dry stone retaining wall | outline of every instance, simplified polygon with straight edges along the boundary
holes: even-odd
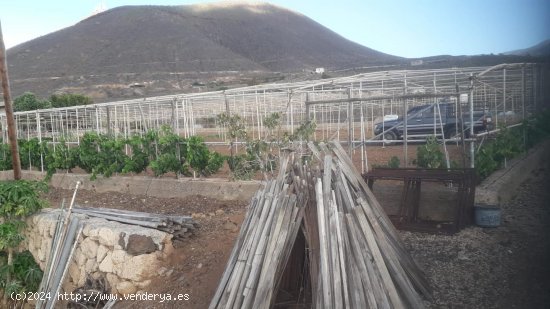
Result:
[[[173,250],[170,234],[153,229],[104,220],[99,218],[88,218],[79,214],[83,227],[82,234],[71,261],[62,287],[64,292],[71,292],[84,285],[87,278],[98,280],[103,278],[110,288],[111,293],[125,294],[138,292],[150,283],[152,278],[159,276],[159,271],[160,264]],[[24,245],[33,255],[42,269],[46,268],[59,210],[46,209],[28,219],[25,234],[26,239]]]

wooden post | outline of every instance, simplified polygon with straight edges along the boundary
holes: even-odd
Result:
[[[349,101],[351,102],[348,102],[348,148],[349,156],[353,158],[353,133],[352,135],[353,129],[353,102]],[[352,88],[348,89],[348,99],[351,99],[351,89]]]
[[[0,25],[0,78],[2,81],[2,87],[5,106],[5,110],[7,122],[8,136],[12,157],[13,171],[15,180],[21,179],[21,167],[17,141],[17,133],[14,118],[9,84],[5,45],[3,39],[1,24]]]
[[[107,129],[107,134],[110,136],[112,136],[111,119],[110,114],[110,110],[109,106],[107,106],[105,107],[106,111],[106,115]]]
[[[404,167],[408,167],[408,124],[407,103],[407,98],[403,98],[403,113],[402,111],[403,117],[403,139]],[[405,73],[404,78],[404,93],[406,96],[407,92],[407,77]]]

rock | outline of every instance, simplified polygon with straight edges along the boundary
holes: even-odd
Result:
[[[215,214],[219,216],[224,215],[222,214],[226,214],[225,213],[223,209],[219,209],[215,211]]]
[[[124,295],[127,294],[132,294],[136,292],[137,291],[137,287],[135,285],[128,281],[120,281],[116,286],[117,292]]]
[[[54,236],[56,228],[56,225],[55,224],[51,224],[50,227],[49,232],[49,236],[52,237]]]
[[[150,286],[151,280],[145,280],[140,282],[135,282],[135,285],[140,288],[143,288],[148,286],[149,284]]]
[[[239,231],[238,230],[238,225],[230,221],[226,221],[223,225],[223,229],[226,230],[233,232]]]
[[[87,260],[87,256],[85,256],[82,252],[80,248],[77,248],[74,253],[74,258],[76,261],[77,265],[81,268],[83,268],[85,265]]]
[[[98,245],[95,241],[88,237],[83,240],[80,244],[80,250],[81,248],[83,254],[88,258],[96,258],[97,255]]]
[[[133,255],[138,255],[151,253],[157,251],[158,247],[150,236],[139,235],[137,234],[133,234],[128,237],[128,241],[125,249],[128,254]]]
[[[113,265],[111,257],[112,253],[110,252],[108,252],[103,260],[99,265],[99,269],[100,271],[105,273],[109,273],[113,272]]]
[[[98,266],[96,259],[88,259],[86,262],[85,267],[85,269],[84,267],[86,273],[91,273],[97,270]]]
[[[77,284],[80,278],[80,272],[81,274],[80,267],[74,262],[70,264],[68,271],[70,278],[74,284]]]
[[[103,228],[100,228],[98,233],[99,243],[108,247],[112,247],[119,242],[119,233],[116,232],[112,229],[105,227],[101,227]]]
[[[143,280],[152,276],[156,275],[155,269],[157,269],[159,262],[157,254],[141,254],[127,259],[125,263],[117,265],[115,268],[115,272],[120,278],[130,280],[136,282]]]
[[[159,276],[163,276],[168,270],[168,269],[164,267],[160,267],[157,272],[157,273]]]
[[[110,292],[114,294],[118,292],[118,290],[116,287],[121,280],[119,277],[114,274],[111,273],[107,273],[105,276],[107,283],[108,283],[111,290]]]
[[[127,257],[127,255],[125,251],[120,249],[113,251],[111,257],[112,260],[114,265],[116,265],[123,264],[125,261]]]
[[[99,245],[98,250],[97,248],[97,253],[96,260],[100,263],[101,263],[109,250],[108,249],[108,248],[102,245]]]

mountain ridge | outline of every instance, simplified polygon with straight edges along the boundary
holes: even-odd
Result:
[[[333,71],[370,67],[407,68],[412,60],[380,52],[351,41],[304,15],[272,4],[261,2],[221,2],[205,4],[174,6],[121,6],[90,16],[71,26],[10,48],[7,54],[12,90],[16,96],[28,90],[44,97],[59,92],[74,92],[88,94],[98,101],[139,96],[221,89],[273,81],[320,78],[310,72],[320,67]],[[422,67],[490,64],[518,58],[513,56],[480,57],[426,57],[428,66]],[[143,85],[140,89],[129,87],[132,83]]]

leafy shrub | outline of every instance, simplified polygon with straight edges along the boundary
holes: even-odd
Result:
[[[82,138],[78,150],[78,166],[82,168],[87,172],[92,174],[91,178],[95,179],[99,174],[109,177],[113,174],[122,172],[128,157],[124,152],[125,142],[123,139],[112,138],[106,135],[101,135],[94,132],[86,132]]]
[[[41,161],[40,157],[41,153],[41,149],[40,144],[37,138],[32,138],[34,139],[26,140],[22,139],[18,140],[18,144],[20,160],[22,168],[29,169],[32,165],[32,167],[41,166]]]
[[[148,144],[146,139],[141,137],[137,135],[135,135],[126,140],[126,144],[130,146],[131,154],[124,159],[124,166],[122,169],[122,173],[141,173],[146,169],[149,164],[150,160],[149,149]]]
[[[46,205],[46,202],[39,198],[39,193],[42,192],[47,191],[47,185],[43,182],[39,182],[23,180],[18,180],[16,181],[4,181],[0,182],[0,215],[9,220],[28,216],[38,211]]]
[[[497,135],[494,140],[482,146],[476,154],[475,161],[476,172],[480,180],[485,178],[502,166],[503,162],[514,157],[523,151],[522,132],[521,128],[514,128],[512,129],[503,127]]]
[[[33,110],[51,108],[51,103],[46,100],[42,100],[36,97],[36,95],[30,92],[26,92],[13,100],[14,111],[28,111]]]
[[[127,139],[117,138],[108,135],[91,132],[85,133],[80,140],[80,144],[70,148],[62,138],[56,146],[50,145],[45,141],[39,142],[36,138],[18,141],[23,168],[38,167],[43,163],[48,173],[47,178],[60,169],[69,171],[77,166],[91,174],[91,179],[95,179],[99,175],[109,177],[115,173],[141,173],[149,166],[157,176],[170,172],[189,175],[194,171],[200,175],[207,176],[217,172],[223,165],[226,157],[209,150],[201,137],[191,137],[186,139],[174,133],[170,127],[165,126],[158,130],[151,130],[142,136],[135,135]],[[0,144],[0,170],[8,170],[12,168],[12,160],[9,144]]]
[[[0,144],[0,170],[9,170],[13,168],[11,152],[9,144]]]
[[[16,281],[21,282],[23,287],[25,287],[25,291],[31,292],[35,292],[38,290],[40,283],[42,279],[43,273],[39,266],[30,252],[28,250],[18,253],[14,256],[13,267]]]
[[[50,97],[51,106],[55,108],[62,107],[66,107],[84,105],[92,104],[93,100],[89,97],[84,95],[78,94],[71,94],[68,93],[64,94],[55,94]]]
[[[72,169],[76,167],[79,153],[79,149],[76,147],[69,147],[66,143],[64,139],[61,139],[58,145],[54,146],[43,146],[46,150],[46,156],[45,158],[48,176],[53,175],[58,169],[70,171]]]
[[[8,296],[13,292],[20,293],[30,291],[36,291],[40,283],[41,277],[41,273],[32,256],[28,253],[15,253],[16,248],[20,245],[24,238],[22,230],[25,225],[25,218],[33,214],[46,205],[46,202],[39,198],[39,192],[47,190],[47,185],[42,182],[37,182],[22,180],[6,181],[0,182],[0,214],[2,218],[0,226],[0,248],[5,257],[0,260],[0,285],[3,289],[4,295],[4,305]]]
[[[530,148],[546,138],[550,137],[550,109],[548,109],[539,113],[534,117],[530,119],[523,122],[523,127],[525,128],[526,140],[526,144],[527,148]]]
[[[215,152],[211,152],[204,143],[202,138],[197,136],[192,136],[184,141],[183,147],[185,147],[184,156],[186,159],[183,168],[184,173],[189,174],[189,170],[190,168],[202,175],[207,176],[218,171],[222,166],[224,161],[224,157]]]
[[[440,150],[435,136],[431,136],[427,138],[426,144],[423,145],[417,148],[417,157],[414,162],[418,167],[427,168],[441,168],[445,167],[444,154]]]
[[[390,168],[399,168],[400,164],[400,161],[398,157],[396,156],[392,156],[389,160],[387,166]]]
[[[234,178],[242,180],[247,180],[251,179],[258,170],[255,164],[254,165],[254,160],[250,160],[249,154],[239,154],[241,155],[236,155],[228,157],[227,160],[230,169]]]
[[[169,172],[173,172],[177,174],[181,171],[182,167],[181,163],[178,159],[175,154],[171,153],[162,153],[157,159],[152,161],[150,165],[155,174],[155,176],[159,176]]]

